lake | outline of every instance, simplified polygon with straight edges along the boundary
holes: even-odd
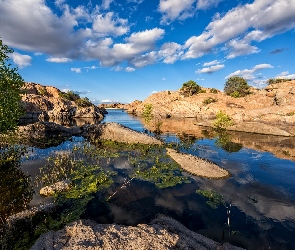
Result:
[[[102,122],[117,122],[135,130],[156,136],[169,143],[181,145],[180,150],[212,161],[231,172],[232,176],[226,179],[212,180],[190,175],[180,170],[174,169],[172,173],[176,179],[169,175],[172,181],[178,181],[179,184],[162,187],[147,178],[133,178],[135,166],[129,159],[136,160],[137,154],[128,152],[115,158],[108,154],[107,159],[97,160],[109,171],[116,171],[117,175],[113,177],[113,184],[104,190],[98,191],[88,203],[80,218],[92,219],[100,223],[116,223],[130,225],[135,225],[139,223],[148,223],[158,214],[163,214],[174,218],[184,224],[187,228],[219,242],[227,242],[248,249],[295,249],[295,159],[292,154],[294,147],[293,138],[233,132],[221,134],[216,134],[209,128],[198,126],[198,121],[194,119],[167,120],[157,124],[164,133],[155,135],[151,130],[152,126],[144,123],[140,118],[128,114],[122,110],[111,109]],[[58,145],[44,148],[31,147],[26,155],[22,159],[20,168],[34,180],[40,175],[40,168],[46,166],[48,156],[65,154],[84,142],[84,138],[74,137]],[[34,206],[38,204],[51,202],[53,198],[42,198],[37,194],[41,187],[33,180],[35,193],[30,201],[29,205]],[[141,163],[146,169],[151,167],[145,158]]]

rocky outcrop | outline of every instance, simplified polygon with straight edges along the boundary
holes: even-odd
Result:
[[[173,219],[160,214],[157,218],[152,221],[150,225],[144,224],[140,224],[136,226],[127,226],[115,224],[99,224],[93,221],[87,220],[79,220],[66,226],[61,230],[55,232],[51,231],[45,234],[42,234],[30,250],[61,250],[72,249],[70,250],[87,249],[139,249],[143,250],[150,249],[166,250],[170,249],[202,249],[207,250],[226,249],[237,250],[242,248],[236,247],[227,243],[223,244],[216,242],[201,235],[191,231],[180,223]]]
[[[291,135],[295,135],[295,129],[293,125],[295,122],[295,109],[293,104],[295,101],[295,80],[272,84],[261,90],[253,88],[251,88],[251,94],[240,98],[235,98],[226,95],[222,92],[211,93],[211,89],[207,88],[203,88],[201,93],[190,96],[185,96],[179,91],[164,91],[153,94],[142,102],[135,102],[126,107],[128,112],[141,116],[146,104],[153,104],[152,114],[157,119],[161,119],[169,117],[174,118],[196,118],[198,122],[212,127],[212,122],[215,118],[218,111],[222,110],[231,117],[237,126],[235,129],[247,132],[253,132],[245,129],[249,126],[243,126],[244,122],[251,122],[254,126],[253,122],[257,122],[257,127],[262,124],[270,125],[286,131]],[[264,133],[264,129],[260,129],[259,133]]]
[[[156,144],[160,145],[163,143],[157,139],[146,134],[135,131],[124,126],[120,124],[114,123],[88,124],[86,124],[80,127],[79,126],[75,126],[68,128],[58,124],[50,122],[36,122],[36,123],[23,126],[19,126],[18,130],[19,134],[24,140],[33,141],[37,139],[49,137],[62,137],[79,136],[90,137],[91,139],[98,138],[104,140],[111,140],[119,142],[132,143],[152,144]]]
[[[101,110],[101,108],[104,109],[108,108],[113,109],[124,109],[125,105],[126,104],[118,103],[109,103],[105,104],[107,103],[101,103],[103,104],[99,104],[98,106]]]
[[[31,83],[26,83],[23,92],[21,104],[25,111],[25,115],[20,119],[45,120],[67,120],[75,118],[90,118],[102,120],[103,118],[103,112],[99,108],[94,105],[87,107],[81,107],[74,101],[67,100],[61,97],[61,91],[54,87],[47,86],[43,86],[39,84]]]
[[[179,164],[185,171],[198,176],[213,179],[218,179],[225,178],[230,176],[230,173],[226,170],[220,167],[214,163],[204,159],[188,154],[180,153],[173,149],[169,148],[167,148],[167,154]]]

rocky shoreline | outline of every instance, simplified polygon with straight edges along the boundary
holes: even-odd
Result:
[[[179,90],[175,91],[164,91],[153,94],[142,102],[137,100],[130,104],[125,106],[126,112],[141,116],[142,115],[146,105],[152,105],[152,116],[159,121],[165,121],[166,118],[195,118],[197,124],[212,127],[216,114],[221,110],[231,117],[235,125],[228,128],[230,130],[253,133],[287,136],[295,136],[295,109],[293,104],[295,100],[295,80],[283,82],[270,84],[265,89],[259,89],[251,88],[251,93],[244,97],[235,98],[227,95],[220,91],[212,93],[211,88],[202,88],[202,92],[191,96],[184,96]]]

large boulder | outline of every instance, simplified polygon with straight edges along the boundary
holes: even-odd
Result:
[[[31,249],[32,250],[65,250],[69,249],[73,250],[84,249],[103,249],[107,250],[120,249],[130,249],[138,250],[155,249],[159,250],[186,249],[214,250],[218,249],[223,250],[237,250],[242,248],[236,247],[227,243],[222,244],[214,241],[201,235],[191,231],[174,219],[159,214],[150,224],[140,224],[136,226],[127,226],[115,224],[99,224],[93,221],[87,220],[79,220],[66,226],[61,230],[55,232],[51,231],[40,236]]]

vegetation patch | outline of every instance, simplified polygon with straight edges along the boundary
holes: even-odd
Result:
[[[224,91],[226,94],[236,98],[239,97],[243,97],[249,94],[250,93],[249,88],[250,90],[250,87],[247,82],[244,78],[237,76],[233,76],[235,77],[230,77],[226,82],[224,87]]]
[[[210,97],[209,97],[203,100],[203,102],[204,105],[207,105],[211,103],[217,102],[217,99]]]
[[[214,120],[213,125],[214,129],[218,131],[223,130],[227,129],[226,128],[231,126],[234,125],[234,124],[231,117],[224,112],[223,111],[219,111],[216,115],[216,119]]]

